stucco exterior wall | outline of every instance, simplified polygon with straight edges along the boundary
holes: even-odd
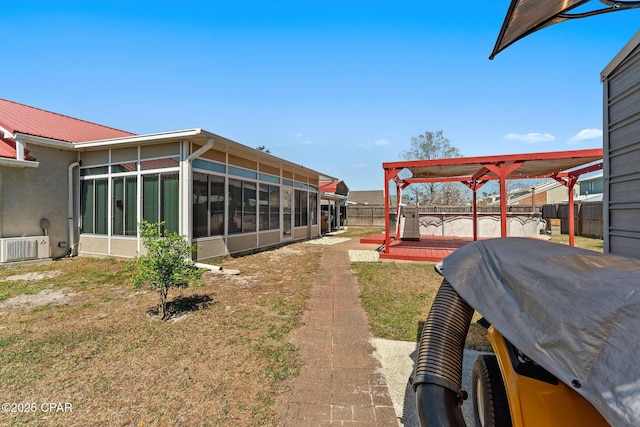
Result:
[[[201,240],[196,243],[197,247],[197,252],[194,257],[195,259],[199,260],[203,260],[225,256],[229,254],[229,251],[225,242],[224,238],[212,238],[214,239]]]
[[[31,155],[36,158],[39,163],[39,168],[20,168],[4,167],[0,168],[0,184],[2,196],[0,200],[0,237],[41,236],[45,233],[41,227],[41,219],[45,218],[49,220],[49,227],[46,231],[50,238],[50,253],[52,257],[63,255],[67,251],[67,247],[58,247],[60,241],[69,244],[68,231],[68,176],[67,166],[76,160],[76,153],[34,145],[27,145]]]
[[[263,232],[259,233],[259,243],[258,241],[259,246],[269,246],[274,245],[280,243],[280,236],[281,232],[280,229],[268,232]]]
[[[135,238],[113,238],[112,236],[110,243],[110,251],[109,255],[121,257],[132,258],[136,258],[138,250],[138,240]]]
[[[306,225],[305,227],[298,227],[294,229],[294,240],[301,240],[305,239],[309,237],[309,233]]]
[[[230,253],[233,253],[245,251],[257,248],[257,234],[250,234],[248,235],[238,235],[229,237],[227,246]]]
[[[109,240],[107,236],[97,236],[93,235],[81,234],[80,236],[78,250],[79,255],[104,255],[108,254]]]
[[[98,255],[103,256],[111,256],[129,258],[135,258],[139,251],[139,244],[137,238],[126,238],[90,235],[81,234],[78,249],[78,254],[92,256]],[[145,253],[144,249],[140,242],[140,252]]]

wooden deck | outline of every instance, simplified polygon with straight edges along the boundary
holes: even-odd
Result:
[[[472,242],[472,238],[457,237],[451,236],[421,236],[420,241],[404,240],[396,239],[395,234],[390,234],[391,241],[389,249],[389,253],[381,252],[380,259],[395,260],[424,261],[431,262],[440,262],[447,256],[466,244]],[[385,234],[381,233],[367,236],[360,239],[361,243],[384,245]]]

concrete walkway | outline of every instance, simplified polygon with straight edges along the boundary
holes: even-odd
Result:
[[[373,355],[374,349],[369,340],[371,336],[366,315],[358,297],[359,292],[355,278],[351,272],[348,249],[363,249],[356,238],[346,242],[324,247],[320,266],[311,291],[308,308],[304,315],[303,324],[294,334],[291,342],[299,347],[304,361],[300,376],[292,382],[292,389],[282,397],[279,412],[283,425],[288,427],[321,426],[398,426],[398,421],[379,362]]]

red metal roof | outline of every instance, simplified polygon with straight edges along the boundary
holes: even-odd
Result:
[[[343,181],[337,180],[331,182],[327,181],[320,181],[320,190],[324,193],[335,193],[337,189],[338,184]]]
[[[0,98],[0,126],[12,133],[20,133],[62,141],[77,143],[130,136],[135,134],[120,130],[44,110]]]
[[[333,181],[320,181],[320,189],[322,193],[328,196],[331,195],[342,196],[347,197],[349,190],[345,182],[341,180],[335,180]]]
[[[14,159],[16,158],[15,141],[7,139],[0,137],[0,158],[9,158]],[[35,161],[36,159],[28,154],[29,150],[25,149],[25,160],[31,161]]]

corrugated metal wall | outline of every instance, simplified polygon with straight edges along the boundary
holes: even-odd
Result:
[[[604,196],[605,203],[604,214],[604,251],[636,258],[640,258],[640,45],[637,45],[608,76],[603,76],[604,104]]]

